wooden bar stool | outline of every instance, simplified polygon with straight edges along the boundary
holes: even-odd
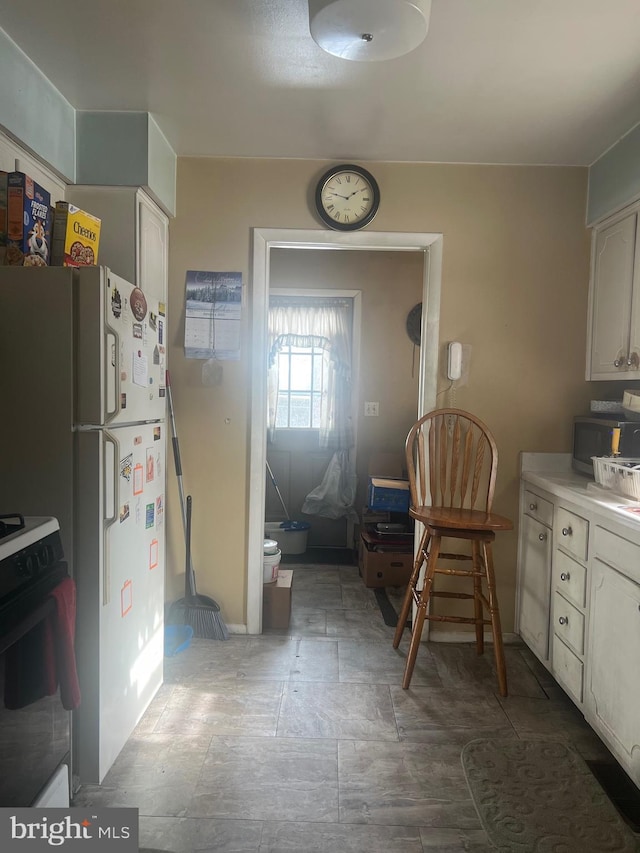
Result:
[[[481,655],[484,650],[484,626],[491,624],[499,690],[502,696],[507,696],[507,681],[491,545],[497,531],[511,530],[514,524],[508,519],[491,512],[497,472],[497,449],[493,437],[484,423],[470,413],[458,409],[444,408],[429,413],[416,422],[407,436],[406,451],[411,500],[410,516],[425,526],[395,633],[393,647],[398,649],[413,601],[417,607],[402,685],[406,690],[410,685],[425,620],[475,624],[476,651]],[[442,615],[433,612],[433,598],[473,599],[474,616]],[[435,574],[471,578],[470,592],[462,592],[434,589]],[[455,552],[442,550],[442,539],[464,540],[469,544],[460,553],[461,543],[454,545]],[[451,568],[441,565],[440,560],[471,563],[469,568]],[[425,564],[424,578],[420,577]]]

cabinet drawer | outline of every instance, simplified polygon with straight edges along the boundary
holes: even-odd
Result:
[[[578,703],[582,703],[583,697],[583,663],[562,641],[559,637],[554,635],[552,651],[553,663],[553,674],[562,685]]]
[[[553,523],[553,513],[554,505],[549,501],[542,498],[533,492],[525,489],[524,494],[524,500],[523,511],[528,515],[534,518],[547,526],[552,527]]]
[[[555,551],[553,563],[553,587],[560,592],[568,600],[580,608],[584,608],[586,603],[586,568],[558,549]]]
[[[589,524],[587,520],[564,508],[559,506],[556,516],[555,541],[557,546],[561,547],[580,560],[586,560],[588,553],[588,542]]]
[[[553,618],[553,632],[559,637],[578,654],[582,655],[584,651],[584,615],[556,591],[554,595]]]
[[[636,583],[640,583],[640,546],[611,532],[602,527],[596,526],[594,536],[594,551],[597,558],[627,576]]]

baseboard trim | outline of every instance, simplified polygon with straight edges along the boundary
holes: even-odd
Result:
[[[248,633],[246,624],[228,624],[227,626],[229,634],[234,634],[245,635]]]
[[[428,642],[449,643],[475,643],[475,633],[466,631],[432,631],[428,638]],[[515,633],[503,633],[502,637],[504,645],[516,644],[521,642],[520,636]],[[484,637],[485,643],[492,644],[493,638],[491,632],[485,632]]]

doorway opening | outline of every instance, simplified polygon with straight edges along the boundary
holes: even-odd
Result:
[[[416,417],[434,407],[436,399],[439,338],[439,321],[442,255],[442,235],[437,233],[365,232],[347,234],[312,230],[268,229],[253,229],[253,293],[251,337],[253,349],[252,368],[250,455],[249,462],[249,503],[247,541],[247,632],[258,634],[262,631],[263,544],[264,534],[267,443],[267,321],[270,287],[270,254],[272,249],[324,249],[346,251],[422,252],[423,258],[423,288],[422,345],[420,349],[418,396],[416,403]]]
[[[270,287],[268,333],[268,405],[267,464],[279,486],[278,491],[267,476],[265,503],[265,522],[292,520],[310,523],[306,545],[311,548],[348,550],[357,518],[352,504],[355,499],[357,418],[361,301],[361,291],[301,286],[307,271],[295,271],[298,287]],[[271,279],[274,284],[281,283],[272,262]],[[326,253],[316,254],[316,260],[328,257]],[[325,269],[317,277],[324,278]]]

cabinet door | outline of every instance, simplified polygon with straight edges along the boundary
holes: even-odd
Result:
[[[161,302],[166,302],[166,288],[168,277],[167,259],[168,253],[168,221],[166,216],[143,194],[139,192],[137,202],[138,232],[138,283],[143,291],[155,297]]]
[[[629,354],[630,315],[632,298],[637,219],[635,212],[596,232],[591,303],[590,379],[628,378],[628,371],[616,367],[614,362],[622,358],[626,361]]]
[[[522,638],[540,659],[545,662],[549,656],[549,625],[551,570],[551,530],[528,515],[523,515],[520,534],[521,540],[519,583],[519,632]]]
[[[587,666],[586,717],[602,735],[636,783],[640,785],[640,678],[640,586],[596,558],[593,562],[591,587],[590,622]]]

